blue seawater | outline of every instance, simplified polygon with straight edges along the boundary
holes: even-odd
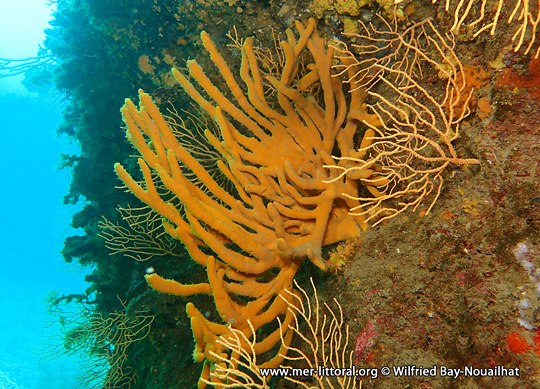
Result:
[[[81,293],[88,285],[83,280],[83,275],[73,273],[62,260],[60,252],[65,237],[76,232],[69,228],[71,210],[62,205],[62,198],[68,190],[69,172],[56,169],[62,153],[70,153],[69,146],[55,135],[62,113],[52,108],[41,98],[4,91],[0,96],[0,292],[0,388],[6,389],[19,388],[68,389],[77,387],[76,379],[80,363],[76,358],[58,358],[45,364],[39,362],[42,355],[39,350],[55,340],[46,336],[58,330],[58,325],[43,329],[50,319],[43,299],[52,289],[65,293]]]

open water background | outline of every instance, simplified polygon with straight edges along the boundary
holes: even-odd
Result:
[[[70,172],[57,169],[61,153],[70,153],[75,150],[66,139],[56,137],[56,129],[60,121],[62,105],[29,93],[21,84],[22,76],[0,78],[0,294],[0,389],[28,388],[61,389],[77,388],[76,378],[81,363],[77,358],[58,358],[48,363],[39,362],[44,354],[39,351],[55,340],[49,336],[58,331],[58,325],[46,327],[52,318],[47,313],[47,304],[42,300],[54,289],[62,293],[82,293],[88,285],[83,280],[84,274],[78,274],[62,261],[60,251],[65,237],[78,233],[69,227],[70,218],[75,209],[62,205],[62,198],[67,192]],[[39,43],[44,39],[43,31],[51,15],[45,1],[25,0],[18,2],[0,0],[0,58],[23,58],[36,55]]]

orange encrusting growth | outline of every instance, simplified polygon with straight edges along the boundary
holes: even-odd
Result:
[[[516,354],[520,354],[528,351],[534,347],[526,341],[526,340],[520,333],[514,332],[507,336],[507,344],[510,350]]]
[[[524,336],[517,332],[513,332],[508,335],[506,339],[507,345],[510,350],[511,351],[516,354],[520,354],[528,352],[532,350],[536,356],[540,356],[540,329],[535,329],[531,344]]]

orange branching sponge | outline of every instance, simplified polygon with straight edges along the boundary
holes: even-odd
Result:
[[[377,187],[388,183],[385,178],[379,178],[375,164],[358,163],[355,175],[340,175],[339,171],[323,168],[333,162],[331,153],[361,161],[365,154],[355,149],[368,147],[374,129],[381,125],[379,117],[368,113],[364,100],[367,94],[357,81],[353,81],[347,97],[339,77],[334,77],[332,68],[333,50],[327,48],[315,29],[315,20],[310,20],[308,24],[296,23],[298,37],[290,29],[281,45],[284,62],[279,72],[265,75],[259,66],[251,38],[244,40],[239,78],[234,75],[206,32],[201,33],[203,44],[226,85],[220,90],[206,75],[202,67],[195,61],[188,61],[189,78],[173,68],[174,77],[197,104],[213,118],[219,128],[218,137],[211,131],[205,131],[206,140],[222,155],[217,167],[232,185],[221,185],[180,142],[148,94],[141,91],[139,109],[129,98],[121,110],[127,129],[127,137],[142,156],[138,161],[145,183],[136,182],[120,164],[115,165],[116,173],[130,191],[162,217],[165,230],[173,237],[183,242],[193,260],[207,268],[208,283],[184,285],[156,274],[147,276],[148,284],[157,291],[184,296],[202,293],[212,295],[223,323],[211,322],[190,303],[187,307],[196,343],[194,358],[205,363],[199,386],[204,386],[219,355],[226,351],[219,340],[232,337],[231,328],[244,334],[247,340],[258,329],[280,316],[283,326],[251,346],[256,354],[263,354],[282,341],[281,348],[275,356],[266,358],[263,366],[278,366],[282,361],[293,334],[288,328],[295,318],[294,310],[287,308],[296,303],[292,286],[294,276],[305,257],[324,269],[320,247],[353,237],[366,228],[365,217],[348,214],[350,208],[359,208],[359,177],[363,178],[368,191],[378,193]],[[354,141],[360,127],[366,130],[362,140]],[[271,95],[264,92],[268,85],[273,89]]]
[[[315,370],[319,367],[353,370],[354,360],[353,355],[355,350],[350,350],[349,343],[349,327],[346,323],[342,308],[338,301],[334,298],[332,304],[324,302],[320,303],[314,282],[310,278],[312,289],[309,293],[294,281],[297,290],[293,294],[296,304],[291,304],[288,308],[298,319],[286,329],[296,332],[303,347],[288,346],[286,355],[282,367],[286,369],[297,369],[300,364]],[[227,349],[236,353],[240,357],[236,359],[215,355],[220,361],[211,375],[211,379],[218,380],[227,379],[231,388],[270,389],[267,379],[267,375],[262,373],[258,365],[257,355],[254,351],[257,335],[253,329],[250,335],[252,340],[245,336],[243,332],[231,328],[233,336],[229,339],[221,339],[217,341]],[[362,388],[362,383],[353,375],[344,374],[337,376],[314,374],[309,386],[305,382],[292,375],[283,379],[293,383],[299,388],[327,389],[331,388],[350,389]],[[278,318],[279,328],[285,328]]]

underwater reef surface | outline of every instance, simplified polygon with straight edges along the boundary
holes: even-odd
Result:
[[[86,278],[92,286],[78,295],[59,296],[50,303],[65,326],[63,346],[87,356],[87,372],[98,372],[106,387],[159,388],[195,388],[202,365],[192,360],[193,336],[185,305],[192,300],[207,319],[219,321],[212,296],[184,298],[158,293],[149,287],[143,276],[154,270],[185,285],[207,281],[206,269],[190,260],[183,246],[161,231],[161,218],[149,218],[143,205],[121,184],[112,167],[118,161],[141,183],[134,150],[126,140],[119,108],[127,97],[136,101],[139,87],[149,93],[163,113],[186,110],[195,116],[191,99],[171,76],[171,67],[186,70],[186,60],[196,58],[214,84],[223,91],[224,84],[202,46],[199,33],[205,29],[236,75],[240,70],[240,46],[226,36],[230,31],[238,39],[252,36],[259,48],[275,50],[274,33],[280,36],[297,21],[315,17],[317,31],[328,44],[339,38],[350,44],[355,40],[340,33],[361,33],[360,21],[382,27],[378,14],[390,22],[396,16],[401,29],[431,17],[435,27],[444,35],[454,24],[452,13],[444,12],[444,3],[434,5],[414,0],[394,6],[385,2],[325,1],[163,1],[156,3],[133,1],[59,1],[45,44],[56,58],[55,85],[69,96],[59,131],[79,142],[80,153],[64,157],[64,164],[72,170],[72,181],[65,203],[84,201],[84,208],[73,217],[72,225],[85,233],[66,239],[62,254],[65,260],[93,270]],[[322,259],[340,263],[333,271],[324,272],[305,260],[295,279],[306,289],[312,276],[322,301],[339,301],[358,367],[409,366],[461,368],[520,368],[520,377],[507,377],[394,375],[363,378],[362,387],[391,388],[502,387],[533,388],[538,386],[540,343],[538,308],[540,273],[539,212],[540,60],[534,58],[535,50],[513,52],[512,37],[518,27],[501,22],[494,36],[485,33],[474,38],[474,30],[465,26],[456,31],[454,52],[465,66],[462,77],[471,88],[467,95],[471,113],[460,122],[460,136],[453,142],[458,155],[477,159],[480,163],[446,168],[440,196],[428,214],[429,201],[369,228],[355,239],[323,248]],[[440,70],[433,66],[422,76],[433,96],[442,96]],[[295,387],[292,383],[275,378],[267,384],[274,388]],[[512,9],[504,9],[500,20],[507,20]],[[67,305],[79,307],[75,313],[66,313]],[[95,377],[90,373],[82,374],[83,382]],[[194,119],[202,128],[213,124]]]

